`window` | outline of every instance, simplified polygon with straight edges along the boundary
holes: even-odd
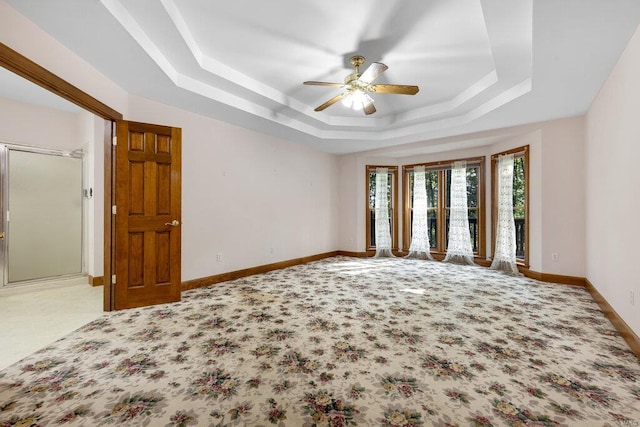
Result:
[[[424,165],[426,170],[426,184],[427,188],[429,237],[432,253],[439,253],[445,255],[447,246],[450,210],[449,192],[451,181],[451,168],[455,160],[450,161],[403,166],[404,183],[403,188],[404,212],[403,219],[403,249],[408,252],[411,241],[411,230],[413,214],[413,171],[415,166]],[[484,183],[483,173],[484,157],[479,158],[465,159],[467,163],[467,196],[469,223],[472,248],[476,256],[484,256],[485,249],[484,240],[485,228],[483,218],[483,193]]]
[[[529,266],[528,249],[529,230],[528,205],[528,184],[529,146],[524,146],[492,155],[492,247],[495,248],[496,238],[496,227],[498,203],[497,184],[497,163],[499,155],[514,154],[513,200],[513,206],[516,235],[516,253],[517,263],[525,266]]]
[[[398,168],[395,166],[382,166],[366,165],[367,192],[366,227],[366,246],[367,250],[376,250],[375,216],[376,168],[380,167],[384,167],[388,169],[388,199],[392,249],[396,251],[398,247],[397,226],[398,222],[397,205],[397,174]]]

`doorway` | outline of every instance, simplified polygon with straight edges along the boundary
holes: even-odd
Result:
[[[84,272],[84,240],[83,236],[84,208],[83,186],[84,154],[81,150],[70,152],[32,147],[0,144],[1,182],[0,215],[2,219],[4,232],[0,236],[0,279],[0,287],[27,284],[38,281],[82,276]]]
[[[122,257],[116,258],[116,243],[121,242],[118,251],[127,240],[121,237],[123,233],[135,232],[130,226],[135,226],[135,221],[116,221],[117,212],[130,214],[128,208],[124,211],[115,203],[117,198],[122,200],[121,190],[131,187],[130,179],[120,180],[128,174],[117,174],[116,162],[123,161],[116,158],[116,147],[124,143],[130,150],[137,151],[138,138],[120,138],[110,124],[124,124],[122,114],[96,99],[0,42],[0,66],[36,84],[105,120],[103,129],[104,155],[103,197],[104,221],[103,246],[104,250],[102,283],[104,292],[104,311],[110,311],[117,308],[116,299],[123,288],[134,289],[139,285],[131,282],[122,273],[118,279],[115,271],[122,271]],[[171,219],[162,222],[162,226],[174,230],[173,232],[165,230],[161,233],[161,250],[145,259],[145,269],[151,271],[151,265],[161,266],[169,262],[170,268],[163,267],[159,274],[150,274],[143,280],[145,284],[150,283],[152,288],[162,293],[156,285],[165,285],[171,288],[172,292],[166,292],[167,300],[156,300],[154,294],[150,301],[137,301],[132,304],[127,303],[120,308],[160,303],[179,299],[181,285],[180,262],[180,180],[181,164],[180,160],[181,130],[177,128],[144,124],[132,124],[136,126],[140,125],[145,128],[159,130],[153,142],[148,145],[154,149],[156,154],[146,153],[131,153],[125,161],[142,162],[146,164],[143,169],[146,177],[147,169],[152,170],[154,162],[159,169],[167,169],[166,159],[171,157],[170,175],[158,174],[161,183],[171,188],[171,208],[166,212]],[[152,233],[145,231],[144,246],[153,249]],[[155,131],[143,130],[146,148],[148,139]],[[142,203],[145,207],[154,206],[152,197]],[[139,236],[135,236],[134,241],[140,242]],[[153,193],[154,189],[149,187],[148,192]],[[164,278],[170,278],[169,282],[164,282]],[[155,182],[152,178],[149,183]]]

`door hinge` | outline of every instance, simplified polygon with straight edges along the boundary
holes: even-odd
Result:
[[[112,284],[116,283],[116,275],[114,274],[111,279],[112,279],[111,282]]]
[[[113,136],[112,139],[112,144],[113,146],[117,146],[117,136]]]
[[[117,210],[116,205],[112,205],[112,214],[115,215],[117,214]]]

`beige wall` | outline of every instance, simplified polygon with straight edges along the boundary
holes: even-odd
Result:
[[[85,248],[86,258],[86,273],[94,277],[103,276],[104,219],[104,138],[105,120],[83,110],[80,114],[79,132],[81,141],[84,143],[83,147],[86,151],[85,167],[85,188],[92,188],[93,196],[86,201],[86,217],[85,228],[86,244]]]
[[[586,115],[586,225],[586,253],[587,267],[586,276],[616,311],[635,332],[640,336],[640,275],[635,264],[640,243],[640,228],[637,221],[640,216],[640,179],[638,163],[640,156],[640,69],[640,28],[635,34]]]
[[[33,145],[43,147],[54,148],[71,151],[82,147],[79,134],[79,124],[81,119],[79,114],[67,112],[45,107],[23,103],[8,99],[0,98],[0,138],[2,142],[26,145]]]
[[[183,228],[182,279],[187,280],[290,259],[337,250],[338,220],[338,177],[337,156],[319,152],[301,144],[272,137],[140,98],[131,97],[129,107],[131,120],[166,124],[182,128],[183,152],[183,175],[182,192]],[[218,253],[222,253],[222,261],[217,261]]]
[[[390,157],[399,147],[342,156],[340,160],[340,180],[350,184],[341,186],[340,205],[340,248],[351,251],[365,251],[365,165],[370,164],[402,165],[423,162],[431,162],[469,157],[486,156],[486,196],[491,195],[490,170],[490,156],[501,151],[530,144],[530,268],[540,272],[585,277],[584,226],[584,187],[582,183],[584,173],[583,118],[571,118],[444,139],[411,144],[412,156]],[[446,143],[460,146],[466,144],[474,147],[449,151],[440,151],[427,154],[418,154],[421,148],[425,151]],[[490,206],[488,198],[486,216],[488,233],[490,233]],[[551,262],[551,253],[559,253],[559,261]],[[487,255],[492,252],[487,240]]]
[[[542,227],[541,244],[542,272],[585,277],[585,222],[584,161],[584,122],[583,117],[550,122],[541,128],[542,134],[541,167],[542,186],[540,207],[542,216],[541,221]],[[550,255],[555,252],[559,254],[559,262],[553,262]]]

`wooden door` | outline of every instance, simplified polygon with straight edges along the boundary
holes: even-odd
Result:
[[[115,150],[115,248],[114,252],[115,266],[115,310],[179,301],[181,286],[181,129],[155,125],[123,121],[116,121],[117,140]]]

